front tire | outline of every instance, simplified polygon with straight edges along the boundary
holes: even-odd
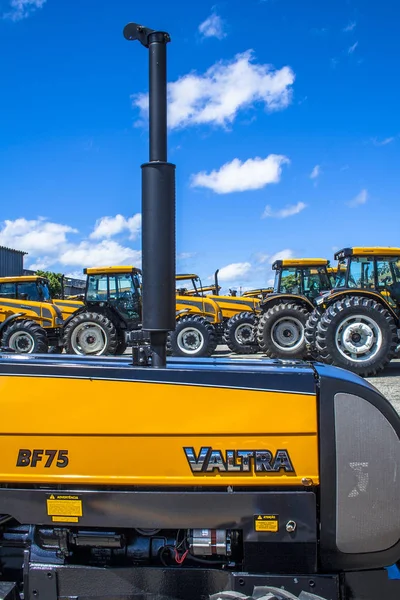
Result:
[[[175,331],[169,333],[167,348],[173,356],[190,357],[194,358],[211,356],[215,351],[218,341],[214,326],[207,321],[204,317],[198,316],[190,316],[188,315],[177,321]]]
[[[395,355],[398,342],[396,325],[390,312],[381,304],[369,298],[363,297],[350,296],[341,299],[332,304],[323,314],[317,326],[316,347],[320,357],[323,362],[347,369],[365,377],[375,375],[389,363]]]
[[[298,304],[282,302],[273,306],[260,316],[257,327],[257,341],[262,351],[270,358],[303,359],[306,355],[307,351],[304,331],[309,312],[306,308]]]
[[[17,353],[25,353],[29,354],[36,353],[48,353],[48,339],[45,330],[39,325],[33,321],[25,320],[17,320],[7,327],[2,337],[2,345],[9,348]]]
[[[307,352],[312,360],[318,360],[319,356],[316,347],[316,340],[317,328],[321,315],[318,309],[314,309],[309,315],[305,327],[305,336]]]
[[[64,345],[68,354],[97,356],[104,355],[115,355],[119,344],[119,337],[114,323],[107,316],[94,312],[83,312],[74,317],[65,327],[64,338]]]
[[[239,354],[253,354],[258,352],[259,348],[254,335],[254,326],[256,321],[256,317],[255,313],[247,312],[243,312],[235,315],[227,321],[224,334],[223,341],[229,348],[233,352]]]

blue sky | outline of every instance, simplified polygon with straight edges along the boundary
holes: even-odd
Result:
[[[140,263],[140,164],[147,160],[146,96],[147,88],[147,51],[138,44],[125,42],[121,31],[129,20],[170,32],[172,40],[168,47],[169,112],[170,116],[169,159],[177,164],[177,233],[178,271],[195,271],[206,281],[218,267],[224,287],[247,287],[266,285],[271,279],[271,262],[278,256],[320,256],[332,259],[334,250],[349,245],[400,245],[399,230],[400,203],[399,36],[400,5],[392,1],[329,0],[231,0],[218,3],[156,0],[139,6],[127,0],[0,0],[1,87],[0,102],[0,244],[28,251],[26,266],[79,274],[85,266]]]

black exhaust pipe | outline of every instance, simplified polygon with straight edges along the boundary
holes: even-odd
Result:
[[[218,295],[219,295],[219,287],[218,276],[219,270],[220,269],[216,270],[214,275],[215,283],[215,294]]]
[[[142,260],[143,330],[150,333],[151,359],[153,367],[166,367],[166,344],[168,332],[175,330],[176,318],[175,279],[175,165],[167,162],[167,87],[166,64],[166,46],[170,39],[169,33],[149,29],[131,22],[124,29],[124,37],[128,40],[137,40],[149,50],[149,162],[142,165]]]

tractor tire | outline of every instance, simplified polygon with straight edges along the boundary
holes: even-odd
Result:
[[[188,315],[183,317],[177,321],[175,331],[169,333],[167,346],[167,350],[171,351],[172,356],[189,357],[195,358],[212,356],[217,346],[218,340],[214,326],[201,316],[192,316]]]
[[[228,320],[226,324],[223,338],[223,342],[227,345],[232,352],[239,354],[253,354],[259,351],[259,348],[254,336],[254,325],[256,321],[256,314],[251,312],[243,312],[235,315]]]
[[[316,348],[322,361],[354,372],[365,377],[374,375],[383,370],[395,355],[398,342],[396,325],[390,312],[381,304],[369,298],[364,297],[348,296],[333,303],[322,315],[317,326],[316,341]]]
[[[305,357],[307,353],[304,331],[309,312],[307,309],[299,304],[283,302],[273,306],[259,317],[257,329],[257,341],[262,351],[270,358],[301,359]]]
[[[319,356],[318,352],[316,348],[316,333],[319,320],[320,320],[321,314],[316,308],[309,315],[305,327],[305,336],[307,352],[308,356],[313,360],[318,360]]]
[[[1,340],[2,346],[9,348],[17,353],[26,353],[30,354],[39,353],[48,353],[48,340],[46,332],[40,325],[33,321],[27,320],[17,320],[7,327],[4,332]]]
[[[106,316],[96,312],[82,312],[68,322],[65,328],[64,335],[64,344],[67,354],[98,356],[103,355],[115,355],[118,347],[119,339],[118,333],[116,327],[112,321]]]

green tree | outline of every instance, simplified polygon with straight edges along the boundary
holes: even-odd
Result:
[[[62,292],[62,274],[49,271],[36,270],[36,275],[47,279],[49,283],[50,294],[52,298],[60,297]]]

